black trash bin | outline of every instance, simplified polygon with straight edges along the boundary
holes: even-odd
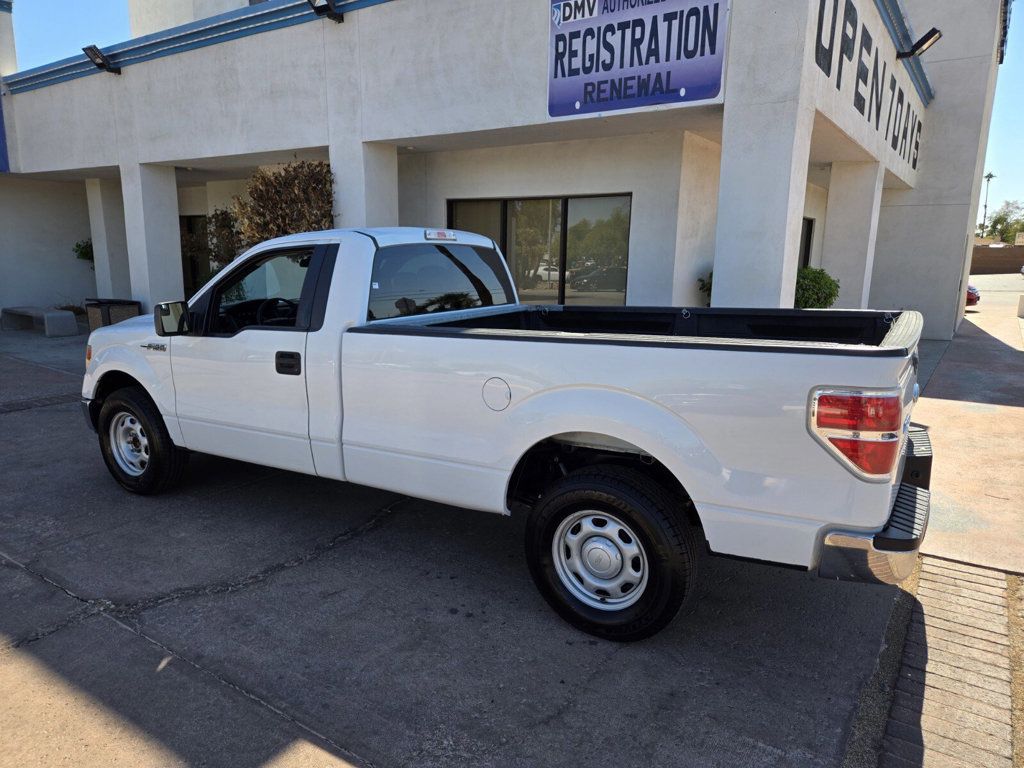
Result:
[[[141,303],[133,300],[91,298],[85,300],[85,305],[90,331],[105,326],[114,324],[130,318],[138,316],[141,312]]]

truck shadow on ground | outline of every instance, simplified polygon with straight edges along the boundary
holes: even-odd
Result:
[[[822,581],[802,572],[719,559],[704,560],[698,604],[657,637],[627,646],[596,640],[565,625],[538,596],[525,568],[520,521],[410,500],[376,491],[196,455],[181,490],[152,500],[129,496],[111,481],[75,406],[55,406],[3,416],[7,437],[0,456],[9,470],[1,477],[0,550],[10,559],[0,573],[0,642],[18,646],[0,651],[0,687],[11,692],[7,712],[39,710],[36,726],[74,732],[80,709],[100,709],[183,763],[263,765],[304,739],[355,764],[540,766],[565,764],[672,765],[839,765],[862,687],[873,672],[897,589]],[[70,455],[57,468],[31,437],[43,429],[61,435]]]
[[[924,397],[992,405],[1020,406],[1022,401],[1020,383],[1024,374],[1024,353],[984,330],[969,319],[965,318],[924,389]]]

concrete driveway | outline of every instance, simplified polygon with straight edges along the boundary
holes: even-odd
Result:
[[[874,671],[897,589],[827,582],[799,572],[726,560],[707,560],[698,607],[651,641],[626,646],[595,640],[568,627],[547,608],[528,580],[519,521],[424,503],[377,491],[195,455],[180,490],[158,498],[131,497],[112,482],[75,402],[84,336],[70,342],[5,332],[0,344],[0,765],[400,765],[839,766],[863,685]]]
[[[1024,292],[1024,278],[1019,274],[972,276],[971,281],[983,294],[980,305],[967,309],[964,321],[944,355],[914,412],[914,419],[930,425],[935,454],[932,481],[932,514],[923,551],[929,554],[1016,573],[1024,572],[1024,517],[1021,500],[1024,496],[1024,325],[1017,315],[1018,299]]]

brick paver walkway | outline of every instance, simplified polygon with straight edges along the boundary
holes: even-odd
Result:
[[[881,763],[884,768],[1012,768],[1010,673],[1006,580],[1003,572],[924,556],[915,605],[904,648],[899,679],[892,704]]]

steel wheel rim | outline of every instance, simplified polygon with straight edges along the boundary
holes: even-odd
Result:
[[[552,541],[552,554],[558,578],[574,597],[590,607],[607,611],[620,611],[633,605],[642,597],[648,581],[649,565],[643,545],[631,527],[615,516],[595,510],[582,510],[569,515],[558,527]]]
[[[123,411],[116,414],[110,422],[109,431],[109,438],[112,455],[120,470],[132,477],[140,477],[149,466],[150,452],[148,437],[142,424],[134,414]]]

